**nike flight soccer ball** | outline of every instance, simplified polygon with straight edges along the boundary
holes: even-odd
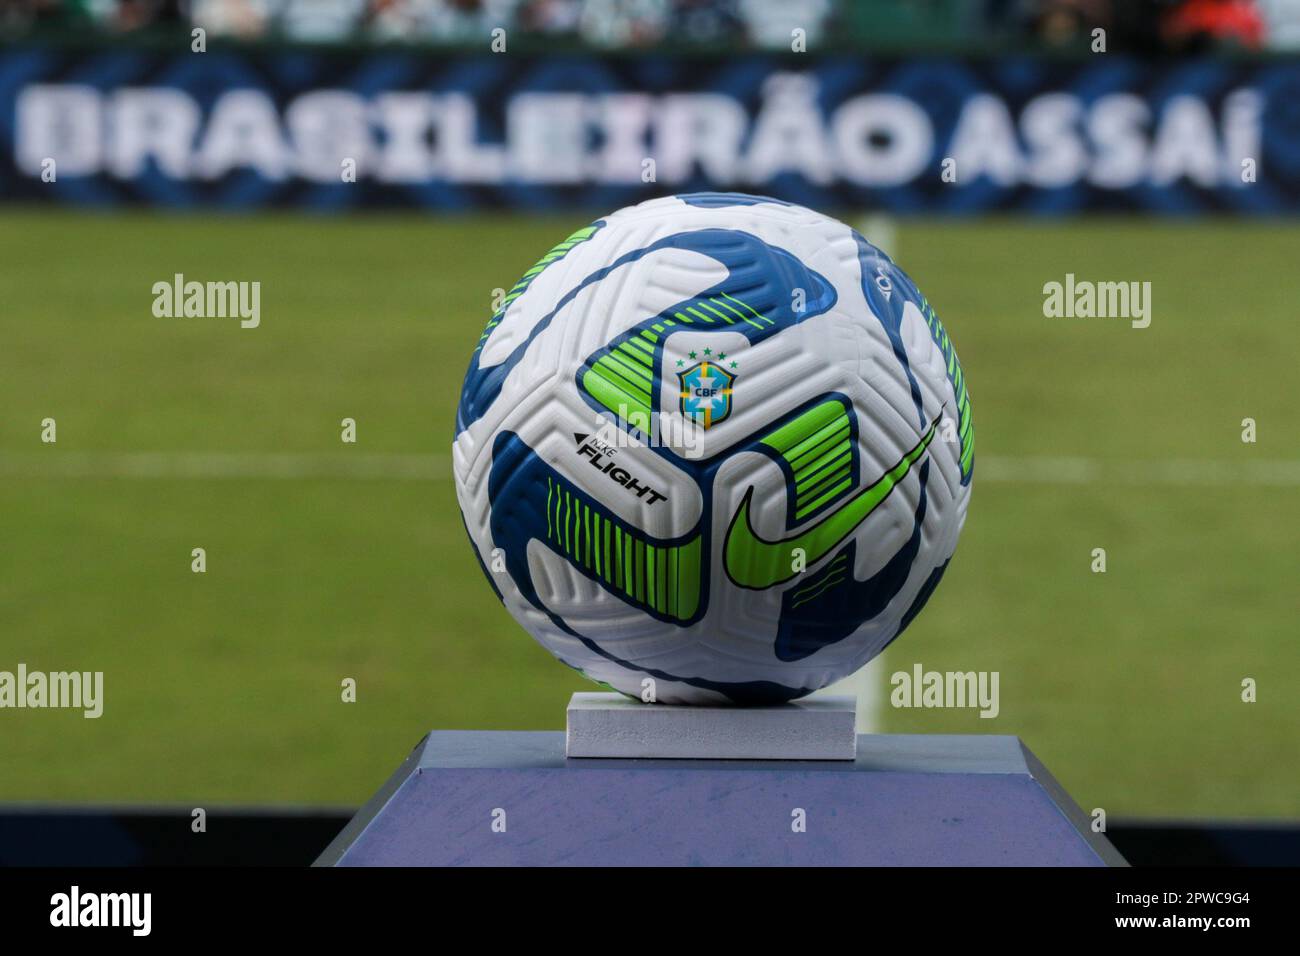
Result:
[[[764,704],[796,699],[853,673],[899,636],[933,593],[954,552],[968,505],[974,461],[970,399],[953,343],[928,302],[893,261],[846,225],[802,207],[760,197],[711,193],[664,198],[625,208],[574,233],[543,256],[505,295],[473,352],[459,404],[453,452],[456,492],[471,543],[490,583],[514,618],[559,659],[594,680],[637,698],[665,703]]]

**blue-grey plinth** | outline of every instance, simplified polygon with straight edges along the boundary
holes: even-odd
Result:
[[[564,732],[434,731],[420,743],[397,772],[327,848],[316,864],[353,866],[486,865],[982,865],[1080,866],[1125,865],[1105,836],[1092,832],[1086,815],[1015,736],[863,735],[854,761],[794,761],[566,759]]]

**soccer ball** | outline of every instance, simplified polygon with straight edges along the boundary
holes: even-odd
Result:
[[[751,195],[707,193],[664,198],[625,208],[572,234],[543,257],[508,291],[473,352],[459,404],[453,453],[457,497],[473,548],[504,606],[533,636],[565,664],[625,694],[662,703],[761,704],[793,700],[852,673],[885,648],[918,614],[947,568],[965,518],[973,470],[972,413],[961,366],[945,329],[915,285],[889,258],[844,224],[799,206]]]

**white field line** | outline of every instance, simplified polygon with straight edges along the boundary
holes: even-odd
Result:
[[[387,480],[441,480],[451,478],[451,455],[415,454],[334,453],[330,454],[142,452],[130,453],[94,452],[71,452],[52,449],[42,453],[0,453],[0,477],[39,478],[226,479],[292,479],[325,478]]]
[[[887,694],[885,688],[888,683],[889,672],[885,668],[885,655],[879,655],[851,675],[818,692],[813,696],[853,696],[857,702],[855,729],[858,734],[880,733]]]
[[[52,449],[42,452],[0,453],[0,478],[131,479],[333,479],[439,481],[451,478],[450,455],[348,453],[316,454],[72,452]],[[977,482],[1065,485],[1111,484],[1116,485],[1300,486],[1300,460],[1269,460],[1234,462],[1209,460],[1127,461],[1077,458],[981,456],[976,463]],[[887,673],[883,655],[849,677],[823,692],[854,695],[858,700],[857,727],[859,734],[879,731],[886,698]]]
[[[52,448],[42,452],[0,453],[0,477],[25,478],[246,479],[283,479],[328,478],[378,480],[448,480],[451,476],[450,454],[387,454],[356,452],[321,454],[271,453],[133,452],[75,452]],[[976,465],[976,482],[1064,485],[1100,484],[1180,486],[1199,485],[1300,486],[1300,460],[1225,461],[1221,460],[1131,460],[1060,457],[1027,457],[979,456]]]
[[[976,456],[975,482],[1039,484],[1096,484],[1183,486],[1207,485],[1300,486],[1300,460],[1231,461],[1202,459],[1158,460],[1132,460],[1050,457],[1015,458],[995,456]]]

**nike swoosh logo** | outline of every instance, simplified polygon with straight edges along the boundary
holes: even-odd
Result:
[[[909,473],[912,467],[923,455],[934,437],[940,418],[936,418],[919,442],[876,482],[860,491],[811,527],[795,535],[774,541],[766,540],[755,531],[750,521],[750,509],[754,488],[750,487],[729,526],[724,547],[724,561],[726,572],[733,582],[742,587],[752,589],[766,589],[793,579],[799,573],[791,568],[794,549],[803,549],[807,567],[811,567],[832,551],[855,531]]]

